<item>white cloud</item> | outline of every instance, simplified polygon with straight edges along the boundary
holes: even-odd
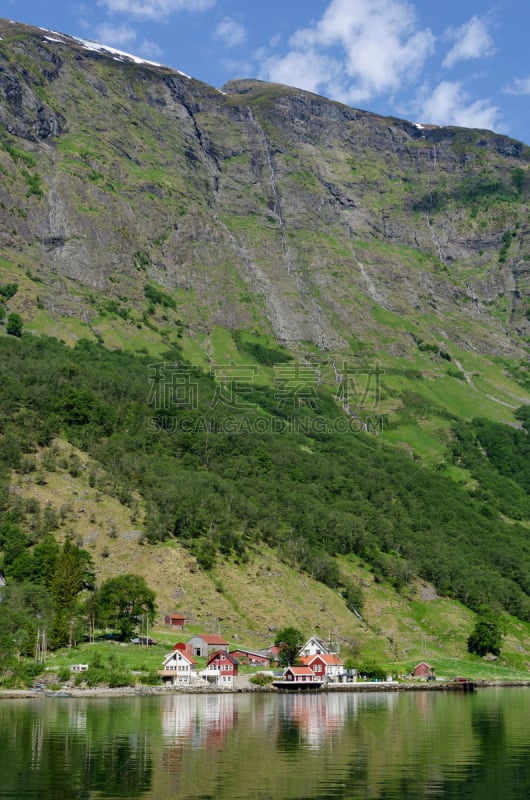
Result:
[[[138,48],[138,53],[145,58],[162,62],[164,58],[164,52],[158,43],[147,39],[142,39]]]
[[[104,8],[111,13],[121,13],[141,19],[160,20],[168,18],[173,14],[182,11],[204,11],[214,6],[217,0],[98,0],[98,5]]]
[[[246,38],[246,31],[243,25],[228,17],[225,17],[219,24],[216,29],[215,33],[218,38],[224,41],[227,46],[231,47],[239,45],[245,42]]]
[[[460,61],[480,58],[492,55],[494,52],[493,42],[488,29],[489,25],[486,21],[474,15],[467,23],[456,29],[449,29],[446,35],[448,39],[453,40],[455,43],[443,61],[443,67],[452,67]]]
[[[109,23],[104,23],[97,26],[96,30],[97,40],[100,43],[117,48],[131,46],[137,41],[137,34],[136,30],[127,25],[113,25]]]
[[[280,59],[268,59],[265,63],[266,79],[270,81],[296,87],[312,92],[324,91],[324,75],[327,88],[334,80],[339,80],[340,66],[338,62],[331,57],[327,57],[313,50],[306,51],[292,50]],[[333,92],[328,91],[329,96],[336,97]]]
[[[530,95],[530,76],[526,78],[518,78],[514,79],[512,84],[504,88],[504,92],[508,94],[517,95]]]
[[[416,114],[418,122],[430,124],[447,125],[486,129],[497,129],[499,124],[499,109],[492,105],[489,99],[470,101],[469,97],[459,82],[442,81],[433,91],[424,90],[424,97],[418,102]]]
[[[289,42],[290,50],[282,56],[267,58],[262,65],[262,77],[328,95],[348,103],[365,101],[379,94],[396,90],[405,83],[413,80],[434,48],[434,37],[430,30],[418,28],[414,7],[404,0],[331,0],[321,19],[313,26],[297,31]]]

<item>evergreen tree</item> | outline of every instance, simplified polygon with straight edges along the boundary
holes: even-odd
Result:
[[[87,570],[91,565],[91,559],[88,553],[82,549],[74,545],[67,539],[56,559],[53,577],[51,583],[51,590],[55,603],[55,611],[52,629],[49,639],[52,650],[70,644],[77,638],[78,628],[78,618],[77,599],[79,594],[86,585]]]
[[[66,609],[72,606],[75,599],[83,587],[84,570],[83,567],[83,559],[80,549],[74,545],[67,539],[55,562],[55,567],[51,587],[56,604],[59,609]]]
[[[64,607],[57,606],[55,612],[52,623],[48,641],[50,648],[53,650],[64,647],[70,643],[70,637],[69,624],[67,611]]]
[[[11,583],[2,588],[1,597],[0,630],[0,666],[9,664],[20,655],[33,657],[35,650],[37,629],[46,630],[50,629],[53,612],[53,600],[48,590],[41,586],[29,583]]]

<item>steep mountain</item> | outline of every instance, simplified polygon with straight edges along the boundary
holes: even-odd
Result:
[[[493,132],[410,122],[357,110],[294,88],[251,80],[232,81],[220,91],[173,70],[61,34],[0,20],[0,291],[3,410],[0,422],[0,466],[28,474],[34,471],[33,454],[60,433],[98,462],[108,490],[128,505],[136,492],[144,509],[146,541],[177,537],[206,570],[219,554],[240,557],[261,542],[278,549],[283,560],[349,592],[327,558],[354,553],[398,588],[419,577],[476,609],[485,602],[528,617],[528,435],[530,311],[529,146]],[[184,431],[174,407],[193,411]],[[32,543],[26,511],[20,506],[17,517]],[[152,370],[159,365],[184,364],[184,372]],[[52,340],[35,341],[41,333],[62,339],[72,350]],[[228,418],[233,427],[222,441],[209,433],[225,431]],[[12,316],[20,315],[25,337],[11,324]],[[287,425],[289,436],[272,437]]]
[[[261,334],[285,344],[298,356],[328,364],[328,382],[334,383],[333,358],[378,361],[410,380],[409,368],[447,380],[447,363],[436,357],[440,351],[454,357],[456,378],[464,378],[487,414],[495,415],[494,394],[501,419],[510,418],[506,408],[519,406],[527,396],[499,375],[488,381],[479,357],[524,359],[529,335],[528,146],[487,131],[424,126],[355,110],[299,90],[252,81],[234,81],[221,92],[174,71],[146,63],[62,35],[3,21],[0,26],[0,105],[2,182],[0,188],[0,278],[19,281],[19,294],[12,307],[22,313],[27,330],[55,332],[72,340],[92,335],[112,346],[149,347],[180,334],[187,351],[204,364],[232,359],[234,348],[218,348],[211,334],[218,328]],[[384,379],[383,412],[395,411],[403,386]]]
[[[421,323],[435,336],[489,354],[519,355],[530,330],[528,318],[528,146],[487,131],[422,126],[358,111],[296,89],[252,81],[234,81],[221,92],[168,69],[136,62],[64,36],[5,22],[0,27],[2,155],[2,246],[5,260],[21,263],[46,282],[40,298],[50,316],[62,313],[92,323],[97,311],[87,295],[89,289],[142,306],[144,278],[155,280],[174,294],[183,322],[196,332],[220,325],[232,328],[257,328],[295,346],[305,340],[335,353],[348,348],[353,338],[373,343],[382,331],[374,306]],[[415,348],[407,330],[394,330],[390,350],[406,356]]]

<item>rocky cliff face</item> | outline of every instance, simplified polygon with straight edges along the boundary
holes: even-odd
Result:
[[[22,275],[19,301],[29,323],[49,327],[65,316],[97,333],[103,308],[130,326],[146,323],[145,284],[155,285],[165,298],[169,324],[178,318],[191,336],[202,336],[216,326],[269,333],[295,350],[306,345],[332,353],[349,352],[362,345],[379,352],[382,340],[393,357],[407,356],[416,348],[410,330],[483,353],[521,357],[529,334],[530,255],[528,213],[530,148],[488,131],[421,126],[352,109],[305,92],[255,81],[233,81],[221,92],[173,71],[96,50],[68,37],[4,21],[0,23],[0,280]]]

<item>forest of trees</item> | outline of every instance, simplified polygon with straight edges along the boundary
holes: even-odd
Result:
[[[123,641],[131,636],[146,617],[152,622],[155,611],[155,596],[139,575],[125,575],[108,579],[96,588],[91,555],[85,550],[75,545],[67,538],[61,547],[49,533],[34,544],[10,518],[5,511],[0,524],[0,549],[3,559],[2,567],[7,578],[7,585],[1,589],[2,612],[0,616],[0,670],[18,662],[19,656],[35,656],[40,635],[45,636],[46,646],[52,650],[74,644],[93,633],[94,628],[114,630]]]
[[[343,577],[337,555],[357,554],[371,566],[377,580],[387,580],[399,590],[418,575],[433,583],[441,594],[458,598],[475,610],[487,605],[530,620],[530,544],[526,527],[516,521],[528,517],[528,418],[520,411],[524,427],[517,430],[488,421],[455,422],[448,458],[472,471],[476,487],[470,492],[439,470],[427,468],[380,438],[333,424],[343,414],[329,393],[319,390],[309,402],[279,403],[271,388],[235,383],[222,392],[212,377],[188,366],[177,348],[166,354],[157,366],[147,354],[107,350],[99,344],[81,341],[73,350],[55,339],[26,336],[0,338],[0,567],[11,586],[31,582],[53,597],[54,635],[63,640],[68,633],[68,610],[80,582],[90,583],[90,561],[78,547],[58,548],[53,539],[53,520],[41,519],[40,526],[30,532],[25,528],[27,512],[8,490],[9,472],[31,469],[31,454],[60,435],[87,452],[99,465],[107,486],[124,504],[131,504],[134,493],[141,495],[146,508],[145,541],[154,544],[174,536],[195,555],[202,569],[210,569],[218,558],[230,556],[244,562],[249,546],[264,542],[276,548],[283,560],[342,592],[349,609],[362,607],[362,592]],[[168,376],[190,390],[183,399],[168,398]],[[74,559],[77,569],[61,572],[61,560]]]

